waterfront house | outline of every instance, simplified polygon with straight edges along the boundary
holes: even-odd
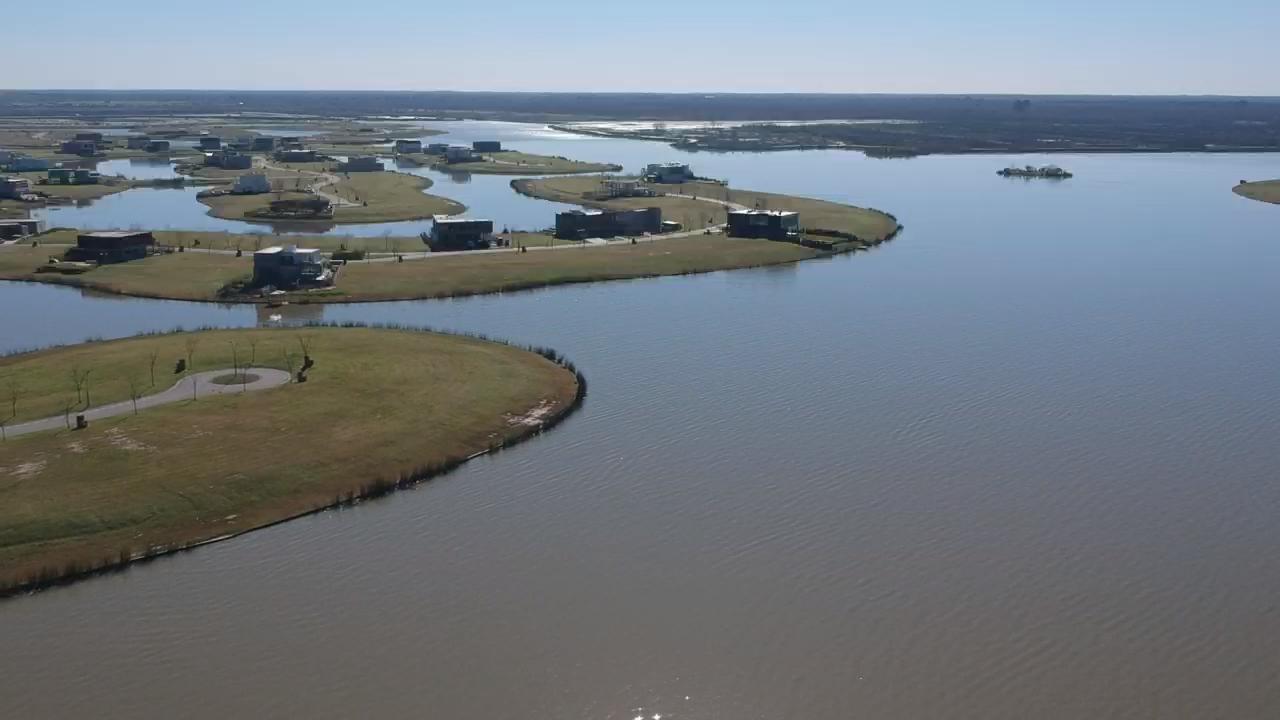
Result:
[[[96,144],[101,144],[104,140],[104,136],[102,132],[77,132],[74,137],[74,140],[92,142]]]
[[[445,157],[448,163],[461,163],[474,161],[478,159],[471,147],[460,145],[449,145],[445,151]]]
[[[423,143],[419,140],[400,139],[395,141],[394,150],[398,153],[419,153],[423,152]]]
[[[168,152],[170,149],[170,140],[152,140],[146,144],[145,149],[148,152],[156,153],[157,152]]]
[[[429,234],[424,234],[423,238],[433,251],[448,251],[482,249],[490,247],[493,236],[493,220],[457,218],[436,214],[433,218],[433,225]]]
[[[282,149],[276,153],[275,157],[279,162],[301,163],[316,162],[318,158],[316,151],[307,149]]]
[[[98,147],[96,142],[89,140],[82,140],[76,139],[63,142],[60,147],[61,154],[67,154],[83,156],[92,156],[97,154]]]
[[[798,212],[750,209],[730,211],[728,215],[728,235],[732,237],[769,239],[774,240],[789,240],[798,238],[800,231],[800,221]]]
[[[205,165],[208,166],[231,170],[240,170],[252,168],[252,160],[251,156],[239,153],[229,150],[222,150],[205,154]]]
[[[478,153],[499,152],[503,149],[500,141],[474,141],[472,144],[472,149]]]
[[[25,172],[46,171],[51,167],[52,163],[47,159],[22,156],[18,156],[8,163],[8,170],[15,172]]]
[[[299,248],[293,245],[286,246],[274,246],[257,251],[253,254],[253,285],[258,286],[295,287],[301,285],[322,285],[331,283],[333,278],[328,259],[324,257],[318,249]]]
[[[648,165],[645,172],[644,179],[652,182],[676,184],[696,179],[688,164],[678,163],[656,163]]]
[[[99,184],[101,177],[99,173],[84,168],[51,168],[47,174],[47,183],[53,185],[72,185]]]
[[[126,141],[127,149],[145,149],[151,141],[150,137],[143,135],[137,135],[135,136],[129,136]]]
[[[662,218],[661,209],[657,207],[623,210],[573,210],[557,213],[555,225],[555,237],[565,239],[608,238],[623,235],[640,235],[660,232],[662,227]]]
[[[371,156],[353,156],[348,159],[348,161],[340,164],[339,170],[343,172],[376,172],[384,169],[377,157]]]
[[[213,150],[221,150],[222,142],[219,137],[211,136],[207,136],[199,138],[199,148],[206,151]]]
[[[0,177],[0,198],[12,199],[16,199],[20,198],[31,191],[31,183],[27,178],[17,177]]]
[[[275,139],[271,137],[254,137],[250,146],[253,151],[272,151],[275,147]]]
[[[425,153],[433,155],[440,155],[442,156],[446,154],[449,147],[448,143],[429,143],[426,147]]]
[[[66,256],[67,260],[96,262],[100,264],[110,264],[145,258],[149,253],[153,252],[156,244],[152,233],[135,231],[100,231],[80,234],[77,238],[76,246],[67,251]]]
[[[19,220],[0,220],[0,241],[6,241],[18,239],[38,233],[40,230],[40,221],[32,219],[21,219]]]
[[[247,173],[237,178],[232,190],[232,194],[262,194],[271,192],[271,184],[267,176],[262,173]]]

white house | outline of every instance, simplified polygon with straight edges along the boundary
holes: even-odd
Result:
[[[271,192],[271,183],[265,174],[261,173],[248,173],[238,177],[232,190],[233,194],[261,194]]]

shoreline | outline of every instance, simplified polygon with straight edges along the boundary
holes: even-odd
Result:
[[[125,556],[109,557],[84,568],[76,562],[56,571],[41,571],[31,580],[0,587],[0,601],[32,594],[55,587],[68,585],[100,575],[126,571],[135,565],[174,555],[331,510],[354,506],[364,501],[377,499],[449,474],[468,462],[524,443],[556,427],[581,408],[586,399],[588,383],[584,374],[566,357],[551,348],[522,345],[473,333],[445,331],[421,327],[345,322],[336,323],[309,323],[298,328],[365,328],[440,335],[498,345],[537,355],[573,375],[575,386],[573,397],[535,424],[527,424],[518,432],[490,443],[488,447],[461,456],[447,457],[435,463],[401,471],[394,477],[382,477],[353,482],[351,490],[337,495],[332,501],[280,516],[254,526],[191,542],[155,547]],[[22,354],[77,347],[69,345],[27,351]],[[223,330],[240,330],[244,328],[203,328],[195,332]]]

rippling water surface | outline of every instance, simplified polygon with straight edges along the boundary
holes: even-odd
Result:
[[[1273,156],[1070,156],[1056,159],[1077,175],[1063,184],[998,179],[998,167],[1044,161],[1035,157],[936,157],[880,162],[841,152],[687,156],[659,146],[524,131],[510,146],[626,165],[678,157],[738,185],[870,204],[894,212],[908,227],[898,240],[870,253],[762,270],[581,286],[466,300],[288,309],[283,318],[406,322],[473,331],[560,348],[588,373],[592,390],[584,409],[552,433],[421,487],[349,510],[321,514],[114,575],[0,604],[0,716],[608,718],[1263,718],[1280,716],[1280,486],[1280,208],[1248,202],[1229,192],[1237,179],[1280,176]],[[112,299],[36,285],[0,284],[0,306],[29,311],[0,314],[0,343],[7,349],[184,325],[272,322],[255,308]]]

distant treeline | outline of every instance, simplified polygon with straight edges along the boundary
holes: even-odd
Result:
[[[867,146],[884,155],[942,152],[1053,150],[1199,150],[1280,149],[1280,98],[1106,96],[727,94],[428,92],[115,91],[0,91],[0,117],[73,117],[89,122],[136,117],[232,113],[251,116],[285,114],[331,117],[420,116],[545,121],[568,120],[696,120],[724,123],[747,120],[850,120],[893,119],[911,122],[896,124],[838,124],[739,129],[724,125],[706,134],[702,147],[718,149],[775,149],[785,147]],[[690,131],[669,131],[673,143],[689,138]]]

